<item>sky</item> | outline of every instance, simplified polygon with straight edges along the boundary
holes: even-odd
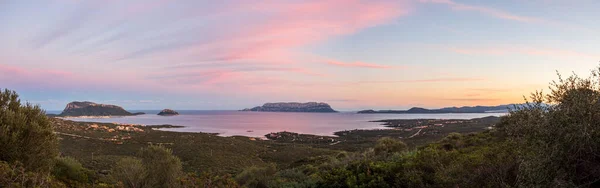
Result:
[[[586,75],[600,64],[600,11],[600,0],[512,0],[494,1],[472,0],[214,0],[127,0],[0,0],[0,87],[18,91],[22,100],[37,104],[48,110],[62,110],[69,101],[85,101],[120,105],[127,109],[233,110],[257,106],[267,102],[326,102],[338,110],[383,109],[406,109],[413,106],[433,108],[451,106],[494,105],[524,102],[522,98],[537,90],[547,91],[550,82],[557,79],[556,73]]]

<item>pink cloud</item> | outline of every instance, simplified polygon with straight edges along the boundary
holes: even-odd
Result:
[[[356,67],[369,68],[384,69],[388,69],[393,67],[391,66],[382,65],[367,63],[361,62],[357,62],[347,63],[339,61],[328,61],[327,63],[332,65],[348,67]]]
[[[241,14],[245,15],[262,14],[269,15],[267,19],[249,20],[242,26],[235,25],[215,26],[215,30],[224,30],[223,34],[218,34],[211,40],[192,45],[173,51],[169,48],[157,50],[152,53],[159,53],[166,52],[170,53],[169,57],[176,57],[205,54],[208,59],[219,59],[225,61],[232,61],[251,60],[276,63],[284,63],[299,62],[303,60],[289,60],[290,56],[299,54],[294,49],[308,45],[323,42],[329,39],[354,33],[363,29],[391,22],[397,18],[408,13],[409,9],[406,5],[396,1],[372,1],[350,0],[325,0],[321,1],[303,1],[299,2],[277,1],[243,2],[228,10],[230,14]]]
[[[52,77],[62,77],[60,78],[70,77],[74,76],[74,74],[70,72],[60,70],[42,69],[28,69],[20,67],[0,64],[0,72],[2,72],[4,76],[5,75],[12,75],[21,76],[34,77],[34,78],[47,76]]]
[[[460,11],[473,11],[492,16],[501,19],[509,20],[527,23],[540,22],[545,22],[547,21],[537,18],[524,16],[520,16],[512,13],[500,10],[489,8],[487,7],[471,5],[460,3],[455,2],[451,0],[418,0],[423,3],[427,3],[444,4],[450,6],[452,9]]]

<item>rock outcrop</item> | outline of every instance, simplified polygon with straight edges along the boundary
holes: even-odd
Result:
[[[120,106],[104,104],[99,104],[91,102],[80,102],[76,101],[68,104],[60,115],[61,116],[128,116],[135,115],[125,110]]]
[[[249,109],[245,109],[241,111],[254,111],[275,112],[314,112],[325,113],[338,112],[333,109],[326,103],[322,103],[312,102],[304,103],[291,102],[287,103],[267,103],[261,106],[259,106]]]
[[[156,115],[165,116],[170,116],[179,115],[179,113],[173,110],[169,109],[165,109],[163,110]]]

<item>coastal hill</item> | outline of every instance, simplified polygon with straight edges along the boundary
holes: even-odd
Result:
[[[378,113],[406,114],[437,113],[480,113],[503,112],[508,112],[509,109],[512,109],[515,104],[506,104],[508,105],[488,106],[475,106],[453,107],[449,107],[437,109],[429,109],[417,107],[414,107],[408,110],[366,110],[358,111],[357,113],[365,114]]]
[[[169,109],[165,109],[163,110],[156,115],[165,116],[172,116],[179,115],[179,113],[177,111]]]
[[[127,116],[138,115],[139,113],[134,114],[125,110],[120,106],[104,104],[99,104],[91,102],[86,101],[82,102],[75,101],[68,104],[61,114],[58,116]]]
[[[336,112],[329,104],[320,102],[319,103],[315,102],[302,103],[292,102],[286,103],[267,103],[261,106],[253,107],[255,108],[240,110],[243,111],[253,111],[274,112],[310,112],[329,113]]]

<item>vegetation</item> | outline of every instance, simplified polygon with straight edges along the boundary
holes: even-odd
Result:
[[[559,74],[559,80],[551,85],[549,95],[537,92],[523,105],[517,106],[498,121],[493,118],[440,123],[436,120],[384,120],[387,125],[397,128],[393,130],[352,131],[340,132],[339,137],[326,137],[283,132],[272,135],[275,141],[255,141],[245,137],[220,137],[210,134],[162,132],[143,127],[133,132],[106,131],[118,125],[108,124],[92,126],[88,123],[78,123],[54,119],[49,122],[38,107],[20,104],[15,92],[3,91],[0,100],[0,143],[8,147],[0,147],[0,187],[230,187],[234,188],[241,187],[600,187],[600,77],[600,68],[585,79],[575,75],[564,79]],[[415,146],[412,135],[422,136],[429,139],[439,137],[438,141]],[[61,137],[61,157],[56,154],[56,138],[52,125],[57,125],[55,130]],[[494,128],[483,131],[481,125],[489,126],[491,122],[497,123]],[[452,127],[463,132],[446,134]],[[355,143],[359,149],[343,145]],[[468,134],[463,130],[480,130]],[[22,143],[16,139],[26,139]]]
[[[153,145],[148,147],[141,150],[139,155],[142,160],[142,164],[147,173],[145,175],[145,181],[149,187],[176,187],[178,183],[178,179],[182,174],[182,168],[180,159],[172,155],[172,150],[159,146],[155,146]]]
[[[56,163],[53,169],[52,175],[57,179],[69,185],[80,185],[88,183],[88,176],[89,170],[85,169],[76,159],[69,157],[59,157],[56,159]]]
[[[45,115],[45,112],[38,106],[33,106],[28,103],[23,105],[18,98],[18,94],[14,91],[6,90],[4,92],[0,91],[0,161],[5,161],[9,163],[13,163],[17,162],[21,163],[24,168],[31,171],[44,173],[49,172],[53,163],[52,159],[58,155],[58,146],[57,137],[53,132],[53,126]]]
[[[118,161],[112,171],[112,174],[118,181],[123,183],[125,187],[134,188],[139,188],[143,187],[144,183],[144,179],[146,175],[146,170],[143,165],[141,160],[136,158],[130,157],[125,157]]]

